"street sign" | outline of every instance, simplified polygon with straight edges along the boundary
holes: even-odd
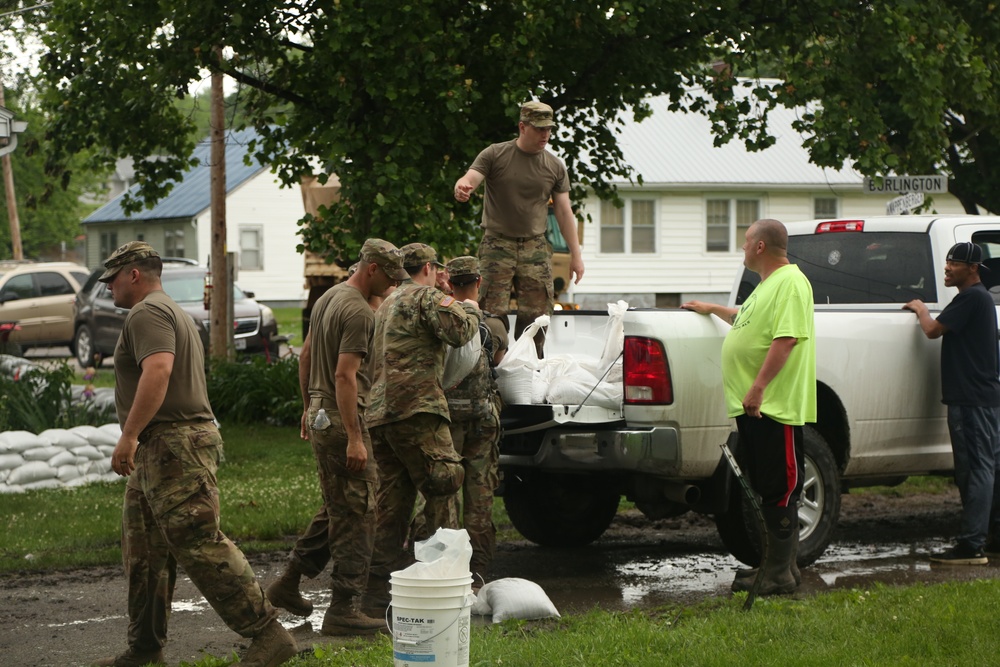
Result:
[[[886,211],[887,215],[896,215],[907,212],[920,206],[924,203],[925,196],[923,192],[917,192],[915,193],[909,193],[893,199],[888,202],[886,206]]]
[[[940,175],[926,175],[924,176],[887,176],[882,178],[882,183],[877,185],[871,177],[865,177],[863,188],[864,194],[876,194],[918,192],[933,194],[942,194],[948,192],[948,180],[946,176]]]

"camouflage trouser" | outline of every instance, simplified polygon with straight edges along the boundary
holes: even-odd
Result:
[[[378,494],[378,517],[374,551],[371,567],[371,578],[386,582],[393,571],[406,567],[414,561],[412,555],[404,548],[410,519],[418,489],[428,500],[427,506],[431,531],[441,527],[458,528],[457,495],[465,476],[460,456],[455,452],[446,419],[436,414],[421,413],[400,421],[373,427],[371,432],[380,478]]]
[[[483,575],[491,562],[495,551],[495,540],[496,530],[492,518],[494,492],[499,483],[499,444],[501,433],[499,418],[499,404],[497,410],[487,419],[456,420],[451,424],[450,431],[456,452],[461,455],[465,476],[462,491],[462,525],[469,534],[473,553],[470,564],[471,572]],[[427,539],[433,531],[428,526],[433,522],[425,515],[426,502],[421,494],[417,500],[409,533],[409,541],[414,542]]]
[[[303,535],[298,539],[290,557],[303,574],[311,578],[321,573],[332,559],[331,588],[334,599],[349,598],[362,593],[366,584],[374,544],[378,472],[367,427],[361,422],[362,435],[368,454],[368,462],[363,472],[353,473],[346,468],[347,435],[339,413],[331,403],[313,399],[308,412],[309,434],[316,460],[324,504],[318,511]],[[325,407],[331,426],[322,430],[312,428],[319,407]]]
[[[499,235],[493,232],[486,232],[479,247],[480,270],[482,275],[479,296],[479,300],[482,310],[503,318],[509,311],[510,294],[513,286],[517,301],[517,314],[514,334],[515,338],[540,315],[552,313],[554,298],[553,294],[552,249],[544,234],[532,237],[516,238]],[[540,358],[545,335],[540,331],[535,340]]]
[[[463,525],[469,534],[473,552],[470,567],[472,571],[483,575],[491,562],[494,554],[496,541],[496,530],[492,520],[493,496],[499,482],[499,444],[501,433],[499,415],[495,414],[488,419],[484,419],[456,422],[451,425],[451,433],[456,450],[462,455],[465,472],[465,481],[463,487]]]
[[[158,424],[143,431],[135,458],[135,469],[128,480],[123,507],[122,532],[123,561],[128,582],[129,646],[139,652],[152,652],[161,649],[166,641],[168,621],[178,563],[227,625],[242,636],[253,637],[278,615],[265,597],[243,553],[220,531],[219,500],[216,473],[222,454],[222,438],[212,422],[180,424]]]

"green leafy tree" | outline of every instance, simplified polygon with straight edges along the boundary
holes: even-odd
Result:
[[[336,173],[342,184],[342,200],[303,227],[304,246],[322,252],[333,250],[343,265],[355,258],[365,236],[380,235],[400,244],[419,239],[436,243],[445,254],[469,251],[478,236],[478,209],[452,200],[452,185],[486,144],[515,137],[519,103],[535,97],[555,107],[560,125],[552,141],[571,169],[578,199],[586,187],[611,197],[610,180],[632,175],[618,148],[610,119],[627,112],[642,120],[650,112],[643,101],[651,94],[669,94],[677,109],[705,105],[688,96],[687,87],[714,57],[715,46],[771,22],[806,21],[814,7],[730,0],[709,4],[688,0],[517,1],[410,0],[55,0],[47,19],[43,72],[49,84],[50,135],[60,137],[63,156],[102,146],[96,160],[135,155],[140,196],[147,204],[162,196],[190,162],[192,120],[173,104],[206,69],[226,72],[242,85],[247,121],[263,135],[255,149],[289,185],[320,165],[321,178]],[[142,157],[159,154],[170,158],[143,162]]]
[[[96,207],[96,196],[104,190],[106,171],[96,172],[84,167],[86,155],[73,155],[58,174],[47,173],[45,166],[44,128],[45,118],[38,108],[30,103],[31,97],[19,95],[17,91],[7,90],[5,95],[6,106],[15,113],[15,117],[28,123],[27,131],[19,136],[17,148],[10,154],[21,239],[24,257],[34,259],[60,259],[62,246],[72,249],[76,239],[82,232],[81,220]],[[0,189],[0,257],[12,257],[11,237],[5,187]]]
[[[984,210],[1000,212],[1000,134],[1000,62],[1000,8],[993,2],[952,3],[942,0],[896,2],[820,3],[807,23],[776,22],[744,35],[725,58],[735,75],[777,74],[779,82],[748,83],[754,92],[742,106],[732,99],[733,80],[719,76],[711,87],[719,103],[712,111],[721,138],[740,136],[766,146],[766,112],[776,104],[807,109],[796,123],[815,164],[839,168],[846,161],[866,175],[945,173],[950,176],[950,190],[971,214]]]

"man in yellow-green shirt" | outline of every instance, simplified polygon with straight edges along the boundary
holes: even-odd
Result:
[[[798,543],[797,507],[804,477],[803,424],[816,420],[815,343],[812,288],[808,280],[787,258],[787,231],[780,221],[767,219],[756,221],[746,232],[744,265],[761,276],[761,282],[739,309],[693,301],[683,307],[705,314],[715,314],[733,324],[723,343],[721,361],[728,415],[736,419],[744,462],[752,486],[760,496],[767,532],[768,546],[760,595],[792,593],[800,581],[795,560]],[[732,590],[750,590],[757,572],[753,569],[737,575]]]

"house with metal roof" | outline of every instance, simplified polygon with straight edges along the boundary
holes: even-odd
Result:
[[[279,181],[269,168],[251,157],[248,165],[244,159],[249,153],[248,144],[257,134],[252,130],[228,132],[226,142],[226,212],[228,249],[237,253],[239,285],[245,290],[253,291],[258,300],[274,304],[300,304],[304,297],[302,256],[295,250],[299,240],[297,222],[303,215],[301,195],[297,188],[282,188]],[[87,238],[85,262],[91,267],[99,266],[116,247],[131,240],[145,240],[164,256],[185,257],[206,263],[211,252],[210,182],[211,178],[211,144],[206,140],[198,145],[193,155],[198,163],[152,208],[126,214],[122,207],[123,195],[118,196],[83,220]]]
[[[851,168],[830,169],[811,164],[801,136],[791,125],[800,110],[779,108],[770,112],[769,127],[777,142],[765,150],[750,153],[738,139],[716,148],[709,121],[702,115],[669,111],[667,97],[650,99],[653,115],[639,124],[628,118],[618,121],[619,141],[625,160],[643,177],[642,186],[626,182],[616,182],[624,207],[618,208],[593,196],[580,203],[589,218],[582,226],[585,273],[579,285],[569,287],[570,299],[585,308],[602,310],[620,298],[637,307],[674,307],[692,298],[724,302],[743,261],[742,245],[747,227],[758,218],[774,218],[784,222],[884,214],[893,194],[872,195],[863,193],[863,177]],[[933,195],[932,211],[951,214],[965,212],[952,195]]]

